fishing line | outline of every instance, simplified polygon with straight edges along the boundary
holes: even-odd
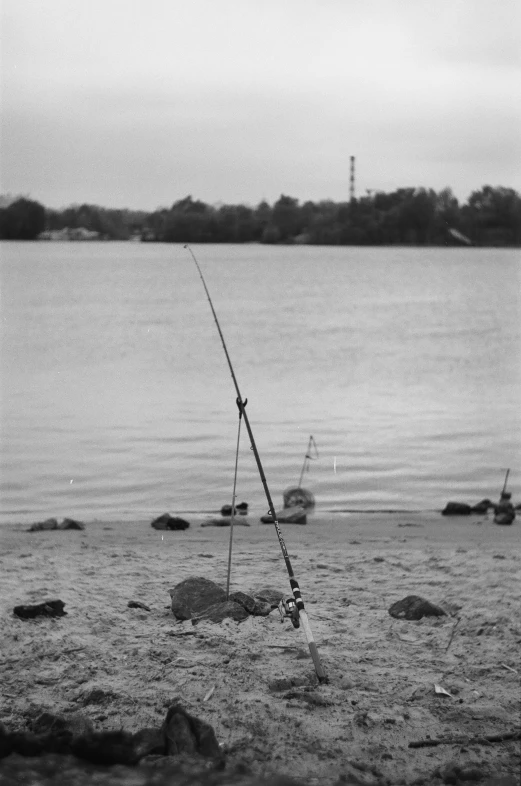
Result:
[[[233,533],[235,517],[236,486],[238,470],[238,463],[242,413],[240,406],[239,409],[239,418],[237,440],[234,477],[231,509],[230,532],[229,548],[228,567],[227,578],[226,597],[228,601],[229,599],[230,581],[232,557],[233,539]]]
[[[266,497],[288,573],[290,584],[299,615],[319,682],[328,682],[327,676],[321,662],[317,647],[309,624],[309,620],[303,602],[299,585],[294,573],[289,556],[279,525],[275,509],[267,483],[262,465],[245,407],[247,402],[242,399],[241,394],[224,338],[210,294],[200,267],[194,254],[189,245],[185,243],[184,248],[190,253],[198,271],[211,309],[227,361],[237,396],[236,402],[240,413],[244,416],[244,420]]]

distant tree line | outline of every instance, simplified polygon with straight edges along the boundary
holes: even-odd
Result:
[[[243,205],[210,205],[188,196],[176,202],[169,208],[158,209],[153,212],[109,209],[87,204],[56,210],[46,209],[37,202],[21,198],[0,209],[0,237],[4,239],[36,239],[43,232],[82,228],[96,233],[100,239],[126,240],[132,238],[150,242],[239,243],[342,245],[443,245],[468,241],[477,246],[521,246],[521,196],[514,189],[487,185],[471,194],[467,202],[461,205],[448,187],[439,192],[423,188],[402,188],[390,193],[376,191],[360,198],[338,203],[330,200],[300,203],[298,199],[283,194],[272,206],[265,201],[254,207]]]

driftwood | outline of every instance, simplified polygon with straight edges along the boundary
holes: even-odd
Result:
[[[478,744],[487,745],[491,743],[500,742],[511,740],[521,739],[521,729],[499,734],[485,735],[474,737],[462,736],[446,737],[435,739],[429,739],[410,742],[408,748],[432,747],[444,744]]]

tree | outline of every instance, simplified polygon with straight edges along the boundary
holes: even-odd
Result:
[[[0,237],[4,239],[21,240],[34,240],[45,228],[45,208],[38,202],[22,198],[12,203],[0,212]]]

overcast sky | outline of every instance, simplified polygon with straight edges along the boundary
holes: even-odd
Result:
[[[517,0],[1,0],[2,138],[0,191],[27,194],[48,206],[61,207],[75,202],[148,209],[169,205],[188,194],[210,203],[275,201],[282,192],[304,200],[349,199],[349,156],[356,155],[356,190],[359,197],[369,189],[389,191],[404,186],[451,187],[461,201],[486,183],[521,189],[521,3]]]

